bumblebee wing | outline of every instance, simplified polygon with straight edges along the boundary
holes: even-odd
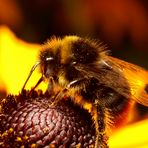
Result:
[[[97,60],[97,62],[90,65],[84,65],[86,66],[79,64],[75,67],[82,73],[84,77],[88,80],[91,78],[94,78],[98,80],[100,84],[101,84],[106,87],[108,87],[112,89],[122,95],[129,99],[130,95],[131,97],[130,88],[127,81],[121,72],[116,68],[113,69],[111,66],[111,64],[106,67],[106,65],[104,65],[104,61],[98,62]],[[106,62],[105,64],[107,64]],[[111,67],[108,67],[109,66]]]
[[[130,87],[131,93],[131,98],[135,100],[137,102],[143,105],[148,106],[148,93],[146,92],[146,88],[148,85],[148,71],[147,71],[144,69],[138,66],[124,61],[113,57],[110,57],[109,55],[108,60],[112,63],[112,67],[120,70],[128,81]],[[112,61],[114,62],[111,62]]]
[[[148,72],[142,68],[133,64],[120,60],[119,59],[108,56],[106,59],[104,56],[102,60],[92,64],[93,65],[84,65],[86,66],[79,64],[75,67],[83,74],[86,79],[89,79],[93,77],[97,79],[98,79],[99,83],[103,84],[104,86],[112,88],[114,90],[127,98],[132,99],[139,103],[143,105],[148,106],[148,94],[147,94],[145,89],[148,83]]]

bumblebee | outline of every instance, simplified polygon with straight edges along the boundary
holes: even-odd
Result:
[[[31,75],[36,68],[36,67],[40,66],[42,76],[37,83],[33,88],[34,90],[42,81],[47,80],[48,82],[48,87],[47,91],[53,96],[53,105],[55,105],[59,100],[64,99],[68,99],[70,98],[73,102],[89,112],[91,115],[94,122],[96,133],[95,148],[107,148],[108,144],[109,130],[115,125],[116,119],[122,119],[123,115],[126,117],[126,110],[129,106],[130,103],[134,101],[146,106],[148,106],[148,95],[146,91],[146,87],[148,86],[148,74],[146,70],[140,67],[118,59],[110,56],[103,45],[92,40],[86,39],[76,36],[66,36],[62,39],[54,37],[49,40],[44,46],[43,44],[41,51],[39,55],[39,61],[33,66],[27,79],[21,91],[23,91]]]

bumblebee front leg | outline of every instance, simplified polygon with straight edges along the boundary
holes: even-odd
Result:
[[[95,102],[95,106],[96,110],[93,116],[94,118],[96,133],[95,148],[109,148],[108,144],[107,143],[108,139],[107,132],[107,126],[106,115],[106,111],[105,106],[101,105],[97,102],[96,104]]]

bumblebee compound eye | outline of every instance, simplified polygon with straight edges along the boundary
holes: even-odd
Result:
[[[48,78],[51,76],[52,78],[55,74],[56,76],[58,72],[61,65],[60,63],[61,57],[60,58],[61,52],[60,54],[60,49],[56,49],[58,50],[54,53],[53,54],[52,49],[47,49],[49,48],[45,49],[43,49],[45,50],[40,53],[41,69],[42,74],[46,75],[44,76]]]
[[[0,147],[4,148],[7,147],[16,147],[14,148],[21,147],[58,147],[60,148],[65,147],[73,147],[79,144],[82,147],[86,148],[94,144],[95,140],[95,131],[91,119],[90,115],[86,112],[78,107],[74,106],[71,102],[62,101],[54,107],[50,107],[50,97],[46,94],[39,93],[34,91],[30,94],[27,92],[23,94],[16,96],[7,96],[7,98],[2,100],[1,103],[0,126]]]

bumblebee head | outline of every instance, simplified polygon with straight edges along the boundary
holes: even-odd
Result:
[[[83,39],[79,37],[75,36],[67,36],[62,39],[54,38],[53,38],[46,43],[43,47],[43,49],[40,54],[41,67],[41,71],[46,78],[52,77],[63,83],[70,82],[74,80],[78,79],[84,76],[81,71],[77,69],[77,65],[86,66],[90,65],[94,63],[100,58],[102,49],[94,42],[91,41],[87,39]]]

